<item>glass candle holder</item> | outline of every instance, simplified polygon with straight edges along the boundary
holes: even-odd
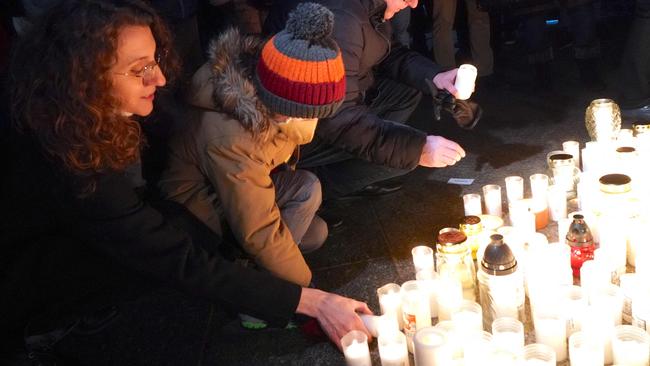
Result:
[[[477,216],[482,214],[481,200],[481,196],[478,194],[465,194],[463,196],[464,208],[465,216]]]
[[[409,340],[415,335],[415,334],[418,329],[431,326],[431,321],[429,297],[428,291],[423,288],[422,284],[417,281],[407,281],[401,285],[402,310],[404,325],[404,332]]]
[[[529,178],[531,186],[531,190],[533,199],[545,201],[549,183],[549,177],[545,174],[538,173],[530,176]]]
[[[640,366],[648,366],[650,358],[650,335],[642,329],[629,325],[618,325],[615,329],[614,337],[612,341],[613,357],[614,363],[619,365]]]
[[[367,342],[367,337],[364,332],[353,330],[343,336],[340,340],[347,366],[372,366],[371,362],[369,350]]]
[[[439,280],[437,272],[432,269],[427,269],[416,272],[416,280],[419,281],[423,290],[428,293],[429,298],[430,312],[430,316],[434,318],[438,317],[438,302],[437,300],[439,288]]]
[[[580,168],[580,145],[578,141],[574,141],[572,140],[570,141],[566,141],[562,143],[562,150],[572,155],[574,162],[575,167]]]
[[[395,332],[387,335],[382,334],[378,338],[378,347],[382,366],[409,366],[409,360],[406,336],[400,332]]]
[[[589,135],[592,141],[610,141],[616,138],[621,127],[621,118],[620,109],[616,103],[610,99],[597,99],[592,101],[585,111],[585,124]]]
[[[524,342],[524,327],[522,322],[514,318],[506,317],[502,317],[494,320],[492,324],[492,336],[493,343],[497,349],[507,351],[520,356],[523,352]]]
[[[582,326],[581,327],[584,312],[588,305],[588,300],[583,291],[583,287],[572,285],[568,286],[563,286],[561,290],[562,302],[566,308],[566,314],[567,326],[566,333],[568,337],[574,333],[581,330]]]
[[[604,358],[604,345],[599,339],[591,337],[591,335],[582,331],[577,331],[569,337],[569,355],[571,366],[586,366],[603,365],[605,361]]]
[[[507,198],[508,202],[515,201],[513,200],[523,199],[524,189],[524,179],[519,176],[509,176],[505,178]]]
[[[444,276],[439,279],[439,295],[437,299],[438,307],[438,317],[439,321],[450,320],[452,315],[460,306],[463,300],[463,291],[461,281],[454,277]]]
[[[548,205],[549,209],[549,214],[551,219],[556,222],[563,218],[566,218],[567,212],[567,192],[564,188],[559,185],[554,184],[554,185],[549,186],[547,194]]]
[[[590,304],[601,307],[603,312],[603,317],[609,321],[613,325],[622,325],[622,316],[624,301],[624,297],[620,288],[620,287],[612,284],[608,284],[603,288],[591,294],[590,299]]]
[[[632,322],[632,307],[633,299],[634,295],[638,288],[641,288],[641,284],[640,279],[636,273],[627,273],[620,276],[620,286],[622,294],[624,299],[623,304],[623,308],[622,319],[624,323],[629,324]]]
[[[483,331],[482,309],[480,304],[472,301],[464,300],[461,304],[459,309],[452,313],[452,320],[456,325],[459,332],[463,334],[472,330]]]
[[[558,362],[563,361],[567,359],[566,326],[567,322],[566,319],[565,308],[558,306],[535,306],[533,315],[535,331],[535,337],[536,343],[544,344],[552,348]]]
[[[472,94],[474,90],[476,77],[477,77],[477,68],[470,64],[462,64],[458,69],[455,81],[455,86],[458,92],[457,93],[456,99],[463,100],[469,99]]]
[[[413,248],[411,252],[416,273],[423,270],[432,270],[434,267],[433,249],[430,247],[425,245],[421,245]]]
[[[524,362],[522,366],[556,366],[556,353],[554,349],[544,344],[535,343],[524,346],[523,357]]]
[[[420,329],[413,338],[414,348],[414,356],[415,366],[438,365],[448,365],[452,364],[452,355],[451,351],[447,346],[447,337],[444,331],[431,327]]]
[[[435,325],[434,328],[440,330],[444,332],[447,338],[447,343],[445,347],[449,350],[452,356],[452,359],[459,359],[463,357],[463,352],[462,343],[463,339],[460,327],[454,321],[444,320]]]
[[[397,331],[398,330],[403,328],[402,307],[401,301],[400,286],[394,283],[389,283],[377,289],[377,294],[380,306],[381,313],[388,319],[392,319]]]
[[[482,187],[483,195],[487,214],[500,217],[502,214],[501,191],[501,186],[493,184],[489,184]]]

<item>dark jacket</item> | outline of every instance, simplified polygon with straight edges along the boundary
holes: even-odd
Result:
[[[424,133],[411,127],[383,120],[371,112],[363,101],[365,93],[374,83],[376,74],[404,83],[425,93],[430,93],[424,79],[431,79],[442,70],[435,63],[418,53],[392,43],[391,38],[392,30],[390,24],[382,19],[386,4],[384,0],[316,0],[331,10],[335,14],[333,36],[341,49],[346,73],[346,100],[335,116],[320,121],[316,130],[316,139],[341,148],[363,159],[396,168],[409,169],[417,167],[426,136]],[[302,0],[286,0],[280,2],[272,8],[265,26],[265,32],[271,34],[279,31],[283,28],[289,11]]]
[[[275,278],[268,274],[245,268],[222,257],[216,249],[220,240],[218,236],[196,237],[187,232],[211,232],[185,211],[185,221],[199,225],[182,230],[137,194],[127,174],[118,172],[102,174],[97,180],[95,192],[86,198],[78,198],[72,180],[45,157],[37,144],[27,137],[13,136],[9,145],[3,146],[3,157],[7,157],[8,175],[3,176],[0,197],[4,214],[0,224],[0,240],[3,254],[0,260],[0,328],[17,330],[35,314],[50,311],[58,304],[67,303],[66,308],[87,301],[84,285],[94,290],[119,291],[128,287],[130,282],[143,280],[152,285],[174,288],[196,298],[213,302],[220,308],[252,315],[283,326],[295,312],[301,292],[301,287]]]

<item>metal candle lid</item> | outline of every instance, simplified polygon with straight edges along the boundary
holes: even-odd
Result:
[[[600,188],[601,191],[607,193],[623,193],[631,191],[631,179],[628,175],[622,174],[608,174],[603,176],[599,178]]]
[[[467,235],[473,235],[480,232],[482,229],[482,224],[480,216],[469,215],[463,217],[459,226],[462,232]]]
[[[501,276],[511,274],[517,270],[517,261],[508,245],[503,242],[503,236],[499,234],[490,235],[491,243],[486,247],[483,258],[481,261],[481,269],[485,272],[491,275]]]
[[[650,123],[634,123],[633,126],[633,132],[634,136],[650,133]]]
[[[462,232],[458,229],[454,228],[442,228],[438,233],[436,240],[436,247],[439,252],[448,253],[460,253],[467,249],[464,244],[467,240],[467,236]]]

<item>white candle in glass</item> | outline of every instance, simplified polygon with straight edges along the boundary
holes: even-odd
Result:
[[[576,167],[580,168],[580,145],[578,141],[566,141],[562,143],[562,150],[567,152],[573,156],[574,163]]]
[[[536,204],[540,204],[545,205],[547,197],[547,193],[549,182],[549,177],[545,174],[536,173],[530,176],[529,178],[531,186],[531,190],[533,201],[537,201]],[[537,210],[534,211],[537,212]]]
[[[563,218],[566,218],[567,212],[567,195],[566,190],[562,187],[558,185],[549,185],[547,193],[547,198],[549,210],[549,215],[552,220],[556,222]]]
[[[483,331],[482,309],[479,303],[467,300],[463,300],[459,309],[452,314],[452,320],[456,325],[459,332],[464,334],[466,332],[474,330]]]
[[[452,315],[460,306],[463,300],[462,284],[457,278],[449,277],[442,277],[439,279],[438,296],[438,317],[439,321],[450,320]]]
[[[411,252],[416,273],[422,270],[430,270],[434,268],[433,249],[428,246],[424,245],[420,245],[413,248]]]
[[[605,103],[594,107],[594,119],[596,132],[596,136],[598,136],[598,141],[605,141],[614,139],[617,136],[613,136],[612,126],[613,116],[613,109],[611,103]]]
[[[523,199],[524,187],[524,179],[520,176],[509,176],[505,178],[507,200],[509,202],[520,199]]]
[[[501,186],[493,184],[489,184],[482,187],[483,194],[486,210],[489,215],[500,217],[502,214],[501,191]]]
[[[569,357],[571,366],[585,366],[604,365],[604,354],[603,343],[589,336],[589,334],[582,331],[577,331],[569,337]]]
[[[401,301],[400,286],[393,283],[389,283],[377,289],[377,294],[382,314],[385,315],[387,319],[392,319],[398,330],[403,328],[403,323]]]
[[[404,282],[401,287],[402,309],[404,324],[404,332],[407,338],[407,344],[412,352],[412,339],[418,329],[431,326],[431,318],[430,311],[429,294],[417,280]]]
[[[613,359],[615,364],[630,366],[648,366],[650,358],[650,335],[642,329],[628,325],[620,325],[616,327],[614,337],[612,341],[613,355]]]
[[[522,322],[514,318],[506,317],[502,317],[494,320],[492,324],[492,336],[493,343],[497,349],[504,350],[520,356],[523,353],[524,341],[524,327]]]
[[[382,366],[410,366],[407,347],[407,341],[405,335],[401,332],[395,332],[391,334],[378,336],[378,347]]]
[[[553,305],[549,306],[535,306],[533,315],[535,331],[535,337],[536,343],[544,344],[552,348],[555,352],[557,361],[563,361],[567,359],[566,326],[566,317],[561,310],[567,310]]]
[[[415,366],[442,365],[450,365],[452,362],[452,355],[450,349],[446,347],[447,337],[442,330],[431,327],[420,329],[413,338],[414,348],[414,356]]]
[[[340,342],[342,347],[347,366],[371,366],[371,362],[369,350],[367,342],[367,336],[362,331],[353,330],[342,337]]]
[[[463,354],[463,348],[462,344],[463,340],[462,335],[460,331],[460,327],[453,321],[446,320],[440,322],[434,326],[435,329],[439,329],[445,333],[447,341],[445,346],[449,351],[451,353],[452,359],[456,360],[462,358]]]
[[[524,350],[523,357],[524,362],[522,366],[556,366],[556,353],[554,349],[544,344],[535,343],[524,346]]]
[[[466,332],[463,337],[463,343],[464,365],[467,366],[481,366],[485,365],[485,361],[493,351],[492,338],[492,334],[486,331],[477,331],[475,330]]]
[[[478,194],[463,194],[464,210],[465,216],[478,216],[482,214],[481,200],[481,196]]]
[[[455,86],[457,90],[457,94],[456,99],[463,100],[469,99],[473,92],[475,87],[475,82],[477,75],[477,68],[470,64],[462,64],[458,69],[455,81]]]
[[[582,287],[573,285],[568,286],[563,286],[561,289],[561,293],[562,299],[561,304],[566,307],[567,324],[566,331],[567,337],[580,330],[584,312],[588,305],[588,300],[584,294]]]
[[[416,280],[420,282],[422,288],[427,292],[429,297],[430,313],[431,318],[435,318],[438,317],[438,302],[437,300],[439,283],[438,274],[432,269],[428,270],[421,270],[416,273]]]

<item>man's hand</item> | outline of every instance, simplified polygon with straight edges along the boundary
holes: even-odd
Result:
[[[434,85],[440,90],[446,90],[455,97],[457,97],[457,90],[454,84],[458,70],[458,68],[444,72],[439,73],[433,77],[433,81]]]
[[[465,156],[465,150],[459,145],[452,141],[439,136],[429,135],[423,148],[419,163],[419,165],[427,167],[434,167],[438,168],[453,165]]]

